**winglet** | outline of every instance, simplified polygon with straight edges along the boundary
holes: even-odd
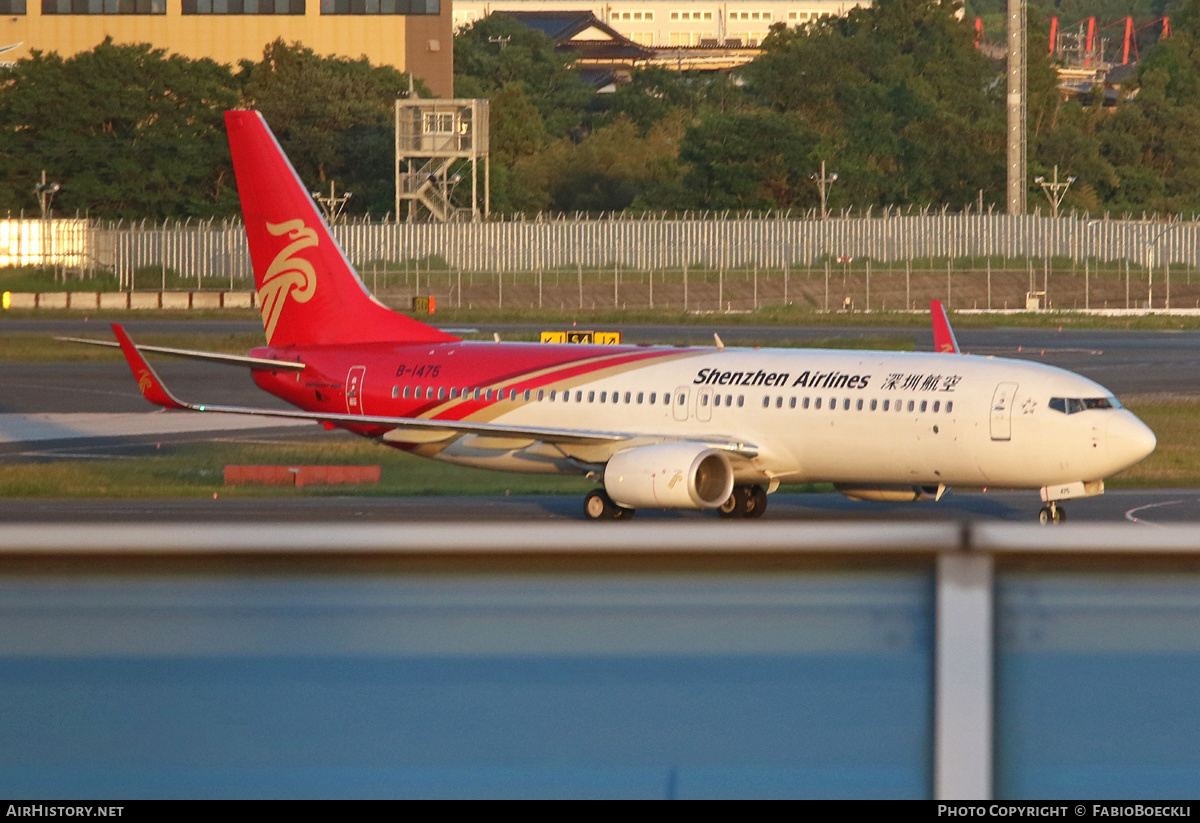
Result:
[[[940,300],[930,300],[935,351],[942,353],[951,353],[958,354],[962,353],[959,347],[945,310]]]
[[[129,337],[121,325],[114,323],[112,329],[142,394],[150,403],[170,409],[189,409],[190,407],[179,401],[170,393]]]

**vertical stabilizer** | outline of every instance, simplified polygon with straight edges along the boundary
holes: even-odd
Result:
[[[940,300],[930,300],[935,352],[962,354],[943,305]]]
[[[257,299],[269,345],[276,346],[381,342],[416,343],[448,342],[458,339],[385,307],[370,295],[333,237],[321,214],[260,113],[253,111],[229,111],[224,114],[255,279]]]

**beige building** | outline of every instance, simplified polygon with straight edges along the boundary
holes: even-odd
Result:
[[[852,8],[871,5],[871,0],[454,0],[453,21],[456,28],[467,25],[496,11],[547,12],[590,11],[602,22],[636,43],[652,48],[741,47],[756,48],[774,23],[798,26],[825,16],[843,16]]]
[[[357,58],[364,55],[374,64],[394,66],[422,79],[436,96],[453,97],[453,36],[450,0],[0,0],[0,61],[14,62],[36,49],[66,56],[93,48],[109,35],[118,43],[142,42],[193,58],[208,57],[231,66],[243,59],[260,60],[264,46],[273,40],[298,41],[319,54]]]

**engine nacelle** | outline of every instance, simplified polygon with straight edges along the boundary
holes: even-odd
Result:
[[[695,443],[679,442],[631,448],[613,455],[606,465],[603,478],[606,491],[614,502],[627,508],[709,509],[718,507],[728,499],[733,489],[733,469],[725,452]]]
[[[906,502],[926,500],[939,500],[949,488],[944,485],[923,485],[883,484],[875,486],[868,486],[853,484],[835,484],[836,490],[851,499],[862,501],[891,502]]]

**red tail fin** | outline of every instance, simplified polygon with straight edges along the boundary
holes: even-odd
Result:
[[[939,300],[931,300],[930,304],[932,319],[935,351],[943,353],[961,353],[943,305]]]
[[[227,111],[225,118],[254,273],[258,300],[268,343],[275,346],[380,342],[424,343],[453,341],[458,339],[387,308],[371,296],[339,247],[305,187],[258,111]]]

